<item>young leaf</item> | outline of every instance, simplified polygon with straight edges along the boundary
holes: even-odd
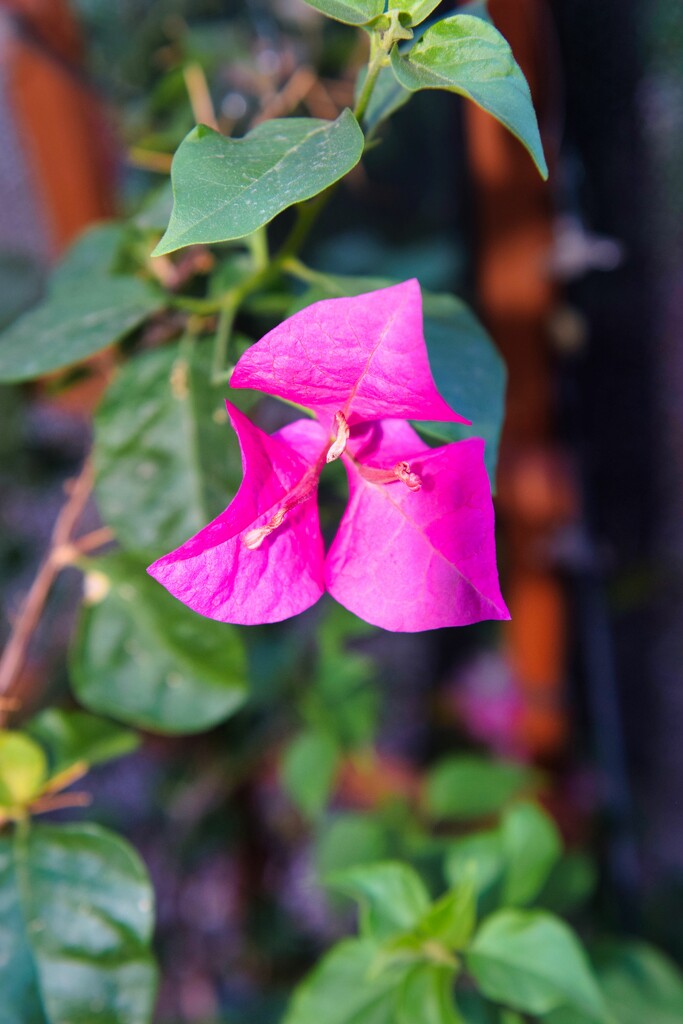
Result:
[[[384,0],[304,0],[312,7],[331,18],[346,24],[357,25],[365,25],[384,12]]]
[[[111,224],[92,229],[77,241],[51,279],[48,294],[40,305],[24,314],[0,335],[0,382],[21,382],[64,368],[82,360],[123,338],[164,305],[162,292],[136,278],[113,275],[111,268],[122,230]]]
[[[170,224],[152,255],[161,255],[191,244],[220,242],[248,235],[290,206],[316,195],[345,175],[361,158],[364,142],[363,134],[351,111],[347,109],[334,121],[306,118],[273,119],[258,126],[241,139],[227,138],[202,125],[192,130],[175,153],[172,169],[174,206]]]
[[[113,528],[120,543],[128,550],[158,555],[170,546],[179,544],[225,508],[226,496],[237,491],[243,475],[238,445],[227,423],[223,389],[210,385],[211,346],[180,343],[147,352],[124,365],[108,389],[95,416],[94,460],[96,497],[103,520]]]
[[[28,804],[40,791],[47,776],[47,759],[41,747],[28,736],[21,732],[0,730],[0,808],[22,807]]]
[[[309,817],[315,817],[324,809],[332,788],[338,764],[339,754],[337,744],[327,733],[307,731],[298,735],[286,750],[281,767],[281,776],[284,789],[302,813]]]
[[[282,1024],[379,1024],[396,1024],[397,1002],[400,986],[408,971],[405,966],[391,966],[377,974],[371,974],[371,967],[377,952],[377,947],[372,941],[351,939],[341,942],[328,953],[296,989]]]
[[[198,616],[173,599],[149,577],[138,563],[123,555],[109,555],[93,563],[93,571],[86,581],[86,600],[70,654],[72,683],[77,696],[87,708],[138,726],[168,733],[190,733],[211,727],[237,711],[246,700],[246,660],[237,630]]]
[[[56,708],[49,708],[35,716],[26,726],[26,732],[45,749],[49,758],[51,775],[59,774],[80,761],[92,765],[108,761],[131,752],[139,746],[139,738],[136,733],[99,717],[78,711],[68,711]]]
[[[476,922],[476,908],[474,884],[471,878],[466,878],[435,902],[422,917],[419,922],[416,931],[425,937],[441,944],[449,950],[460,950],[468,943]]]
[[[544,885],[553,867],[560,858],[562,851],[562,841],[554,821],[536,805],[526,802],[520,802],[508,809],[503,816],[501,824],[501,836],[506,865],[502,897],[503,903],[510,905],[524,905],[533,901]]]
[[[505,861],[503,853],[501,834],[499,828],[482,832],[478,832],[453,840],[448,847],[445,864],[446,878],[452,886],[460,885],[465,878],[471,878],[477,896],[481,895],[502,876]]]
[[[416,926],[430,905],[429,897],[422,881],[415,871],[407,865],[397,862],[383,862],[346,869],[328,877],[325,883],[354,898],[360,905],[360,929],[363,937],[381,941],[399,933],[410,930]]]
[[[521,141],[532,157],[543,178],[548,174],[537,122],[527,82],[513,55],[508,43],[493,25],[480,17],[463,13],[437,22],[424,33],[403,57],[395,46],[391,55],[392,67],[399,82],[411,92],[427,88],[439,88],[456,92],[472,100],[502,123]]]
[[[428,811],[433,817],[451,820],[464,820],[481,817],[500,811],[513,797],[532,783],[534,778],[533,772],[524,765],[512,762],[492,761],[474,756],[463,756],[445,759],[432,769],[427,778],[427,785],[425,797]]]
[[[412,967],[403,982],[398,996],[396,1024],[464,1024],[454,1004],[453,989],[454,969],[444,966],[428,964],[420,964]]]
[[[605,1022],[606,1010],[598,987],[583,951],[573,933],[562,921],[543,911],[501,910],[488,917],[478,930],[466,956],[467,965],[483,994],[490,999],[526,1013],[542,1015],[564,1006],[583,1012],[592,1022]]]
[[[410,24],[414,26],[418,25],[422,22],[438,7],[441,0],[389,0],[388,5],[388,10],[397,10],[410,16]]]
[[[15,1024],[146,1024],[151,1020],[156,984],[156,971],[149,947],[152,928],[153,895],[144,867],[132,850],[122,839],[94,825],[70,826],[33,826],[27,836],[0,837],[0,990],[2,994],[2,1020]]]

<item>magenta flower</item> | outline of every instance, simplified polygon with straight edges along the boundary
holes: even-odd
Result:
[[[415,280],[356,297],[323,300],[301,311],[274,329],[240,358],[232,378],[233,386],[254,388],[310,408],[318,420],[301,419],[268,436],[228,402],[228,411],[242,450],[244,478],[236,497],[223,513],[183,545],[155,562],[148,571],[180,600],[199,613],[221,621],[243,624],[276,622],[312,607],[325,590],[352,612],[371,623],[393,631],[414,631],[510,617],[500,592],[496,568],[493,507],[483,458],[484,442],[476,438],[430,449],[405,419],[464,422],[438,394],[429,366],[422,327],[422,307],[419,286]],[[350,500],[330,550],[325,555],[316,501],[318,481],[325,464],[339,458],[344,462],[349,478]]]

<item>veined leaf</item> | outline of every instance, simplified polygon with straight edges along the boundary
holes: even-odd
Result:
[[[93,825],[70,826],[33,826],[26,836],[0,837],[0,990],[2,994],[1,1020],[6,1024],[146,1024],[151,1020],[156,984],[156,971],[149,947],[152,929],[153,895],[144,867],[132,850],[122,839]]]
[[[399,82],[411,92],[427,88],[438,88],[456,92],[472,100],[506,126],[528,150],[542,176],[546,179],[548,173],[532,101],[527,82],[513,55],[508,43],[492,24],[480,17],[463,13],[440,21],[428,28],[403,57],[395,46],[391,55],[392,67]]]
[[[211,727],[240,709],[246,698],[246,659],[237,629],[196,615],[148,578],[143,565],[121,554],[99,558],[86,582],[86,600],[71,652],[71,673],[74,690],[85,707],[144,728],[170,733],[190,733]]]
[[[48,292],[41,304],[25,313],[0,335],[0,381],[15,382],[27,380],[67,367],[84,359],[123,338],[164,305],[163,293],[136,277],[113,275],[111,268],[121,237],[121,228],[115,225],[104,225],[92,229],[79,239],[52,276]]]
[[[342,23],[354,25],[365,25],[384,12],[384,0],[305,0],[308,4],[327,16]]]
[[[201,125],[192,130],[175,153],[172,169],[174,207],[169,227],[152,255],[161,255],[191,244],[221,242],[248,235],[290,206],[317,195],[347,173],[359,160],[363,152],[364,137],[351,111],[347,109],[334,121],[306,118],[273,119],[258,126],[241,139],[226,138],[213,130]]]

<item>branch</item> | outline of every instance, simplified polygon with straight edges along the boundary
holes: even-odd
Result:
[[[92,489],[93,475],[91,463],[87,460],[78,477],[66,483],[65,488],[68,497],[57,518],[51,537],[50,546],[16,618],[8,641],[0,661],[0,726],[4,725],[9,711],[16,707],[16,702],[8,696],[23,666],[32,636],[38,624],[54,580],[59,573],[71,560],[69,555],[82,550],[78,541],[73,541],[72,536],[86,505]],[[86,547],[90,547],[89,541],[96,538],[102,544],[112,536],[95,530],[80,542],[86,541]]]

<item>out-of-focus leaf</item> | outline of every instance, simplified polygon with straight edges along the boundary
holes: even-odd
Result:
[[[481,817],[498,812],[514,797],[533,783],[535,774],[527,767],[518,763],[489,760],[474,756],[445,758],[428,773],[425,797],[428,812],[436,819],[463,820]]]
[[[325,807],[333,785],[339,758],[339,751],[334,739],[324,732],[306,731],[296,737],[287,749],[282,762],[281,775],[283,786],[290,797],[302,813],[310,817],[316,817]]]
[[[385,862],[353,867],[328,876],[325,883],[350,896],[359,903],[361,935],[380,941],[415,927],[430,906],[429,896],[422,881],[415,871],[407,865],[399,862]]]
[[[5,730],[0,730],[0,807],[10,808],[26,806],[40,791],[47,775],[47,760],[43,749],[24,733]]]
[[[161,291],[134,277],[114,275],[112,265],[123,234],[117,225],[104,225],[92,229],[79,239],[52,276],[47,295],[40,305],[19,317],[0,337],[0,381],[15,382],[26,380],[69,366],[84,359],[123,338],[165,304]]]
[[[548,173],[532,101],[527,82],[513,55],[508,43],[495,27],[483,18],[466,14],[457,14],[430,26],[403,57],[395,46],[391,55],[392,67],[399,82],[411,91],[429,88],[445,89],[459,93],[472,100],[502,123],[527,149],[542,176],[546,179]]]
[[[451,885],[458,885],[466,878],[471,878],[476,894],[480,895],[502,877],[504,866],[504,858],[500,830],[496,829],[471,834],[454,840],[449,844],[446,856],[445,867],[446,877]]]
[[[179,147],[173,160],[172,175],[174,206],[170,224],[152,255],[162,255],[191,244],[223,242],[248,235],[294,204],[315,196],[347,173],[360,160],[365,139],[353,114],[347,109],[334,121],[306,118],[272,119],[256,127],[242,139],[230,139],[203,125],[194,128]]]
[[[378,947],[370,941],[353,939],[338,943],[296,989],[283,1024],[373,1024],[396,1024],[397,1000],[401,983],[407,972],[406,967],[389,967],[378,975],[371,975],[371,967]]]
[[[96,414],[94,451],[95,491],[101,515],[126,549],[150,556],[150,560],[185,541],[221,512],[239,487],[242,473],[238,442],[227,420],[224,401],[225,389],[211,386],[211,352],[204,344],[179,343],[148,352],[126,363],[110,386]]]
[[[329,17],[346,24],[357,25],[365,25],[384,12],[384,0],[304,0],[312,7]]]
[[[614,1020],[621,1024],[679,1024],[683,1019],[683,976],[673,962],[661,952],[643,943],[635,942],[613,942],[598,948],[594,960],[602,990]]]
[[[139,737],[132,731],[94,715],[78,711],[68,711],[56,708],[50,708],[36,715],[26,726],[26,732],[45,749],[48,754],[51,774],[58,774],[80,761],[91,765],[101,763],[122,756],[135,750],[139,744]]]
[[[453,997],[453,986],[454,970],[448,967],[432,964],[420,964],[412,967],[402,983],[397,1002],[397,1013],[396,1024],[463,1024],[462,1018],[456,1010]]]
[[[417,930],[427,938],[436,941],[453,950],[460,950],[466,945],[474,929],[476,918],[475,890],[472,880],[467,878],[441,897],[424,913],[418,923]]]
[[[504,813],[501,823],[501,837],[506,866],[502,895],[503,903],[510,905],[526,905],[536,897],[547,880],[550,872],[561,856],[562,842],[554,821],[536,805],[526,802],[519,802],[511,807]]]
[[[590,898],[597,883],[597,867],[593,860],[587,853],[579,851],[571,851],[559,860],[554,866],[537,900],[542,906],[561,916],[566,916],[585,904]]]
[[[590,1021],[605,1022],[607,1018],[603,1000],[585,954],[573,933],[562,921],[543,911],[501,910],[488,917],[478,930],[466,956],[467,967],[483,994],[490,999],[526,1013],[543,1015],[561,1007],[573,1008],[586,1014]]]
[[[315,861],[318,875],[324,879],[347,868],[380,861],[387,856],[388,849],[386,836],[381,824],[371,816],[352,813],[343,813],[335,816],[321,827],[316,840]]]
[[[33,826],[26,836],[0,837],[0,990],[2,994],[2,1024],[146,1024],[151,1020],[156,984],[156,971],[149,947],[152,929],[153,895],[144,867],[129,846],[116,836],[93,825],[70,826]]]
[[[86,600],[71,652],[71,672],[74,689],[81,702],[90,709],[142,727],[169,733],[189,733],[209,728],[233,714],[246,700],[246,660],[238,629],[195,615],[146,575],[144,567],[125,555],[109,555],[98,560],[86,581]]]

